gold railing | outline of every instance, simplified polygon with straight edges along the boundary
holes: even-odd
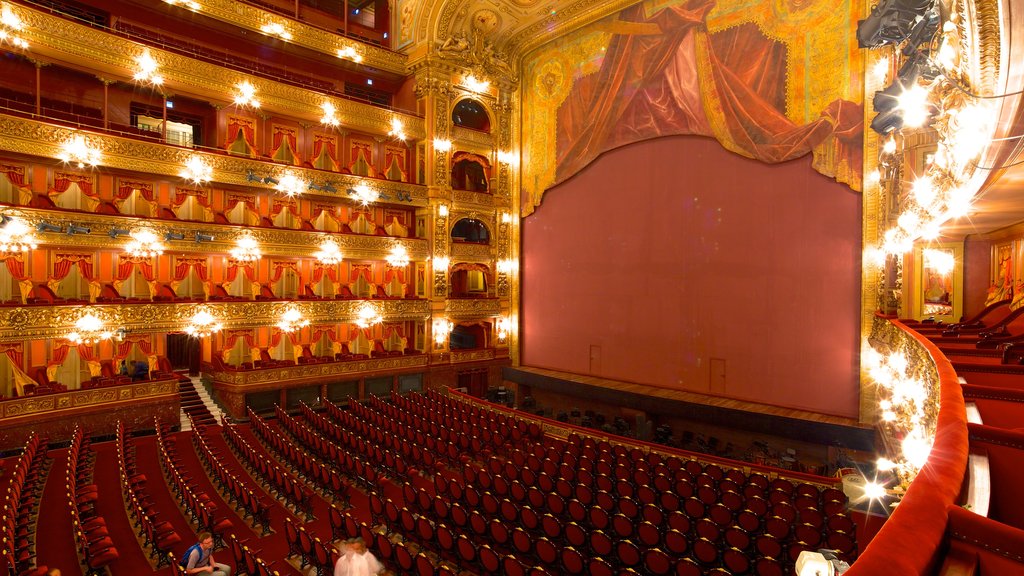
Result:
[[[384,371],[414,368],[427,366],[429,357],[424,354],[413,355],[304,364],[290,366],[241,370],[220,370],[208,372],[214,382],[234,386],[258,386],[272,384],[280,388],[287,388],[291,385],[307,384],[313,382],[323,382],[325,379]]]
[[[122,385],[82,390],[76,390],[36,396],[29,396],[0,401],[0,426],[6,425],[15,419],[31,416],[38,417],[50,413],[65,410],[110,404],[120,402],[136,402],[142,400],[172,395],[177,399],[178,381],[174,380],[148,381]]]

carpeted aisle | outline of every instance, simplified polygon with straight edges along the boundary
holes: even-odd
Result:
[[[117,459],[116,446],[114,442],[92,444],[92,449],[95,453],[94,472],[93,482],[99,487],[99,497],[96,503],[96,509],[99,515],[104,517],[111,538],[118,551],[119,558],[110,565],[112,573],[118,575],[130,575],[154,573],[148,558],[136,536],[136,531],[127,513],[121,492],[119,469]],[[165,570],[159,574],[171,574]]]
[[[71,518],[69,512],[66,493],[67,450],[49,450],[49,456],[52,460],[42,495],[38,511],[35,541],[37,558],[40,565],[47,565],[50,569],[58,568],[64,576],[81,576],[82,572],[78,557]]]

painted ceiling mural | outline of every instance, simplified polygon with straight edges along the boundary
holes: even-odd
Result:
[[[527,55],[523,63],[523,159],[522,214],[527,216],[540,204],[544,191],[578,172],[603,152],[630,143],[666,135],[693,134],[713,137],[732,152],[767,162],[781,162],[812,153],[814,169],[860,190],[862,165],[863,109],[863,62],[853,33],[864,10],[863,0],[736,0],[715,4],[713,0],[647,0],[563,36]]]

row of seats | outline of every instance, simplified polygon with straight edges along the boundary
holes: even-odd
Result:
[[[334,568],[339,556],[333,546],[326,545],[318,538],[309,534],[307,530],[294,522],[289,518],[284,519],[284,530],[285,538],[288,544],[288,558],[299,557],[300,561],[300,570],[305,570],[308,565],[315,568],[317,576],[326,576],[333,574]]]
[[[26,441],[18,458],[8,470],[9,481],[4,496],[2,519],[3,535],[3,562],[11,576],[39,576],[47,572],[46,565],[37,565],[35,555],[36,521],[41,495],[46,479],[46,471],[49,464],[45,442],[35,433],[31,433]]]
[[[137,472],[135,461],[134,441],[126,435],[123,422],[117,421],[116,445],[122,496],[130,516],[133,520],[139,536],[143,539],[143,546],[150,549],[150,558],[157,560],[157,568],[173,563],[172,548],[182,541],[182,537],[175,531],[170,521],[159,520],[160,512],[148,493],[146,476]]]
[[[222,456],[220,452],[211,448],[204,436],[206,432],[206,426],[198,426],[192,421],[192,434],[193,444],[207,472],[219,489],[221,494],[228,503],[234,505],[236,511],[241,513],[243,519],[251,519],[254,526],[260,526],[263,535],[271,533],[270,516],[271,505],[258,495],[259,489],[246,477],[235,477],[223,463]]]
[[[309,519],[313,519],[313,499],[311,491],[300,481],[294,477],[277,464],[276,460],[267,457],[261,452],[252,447],[240,434],[236,425],[224,424],[221,429],[228,444],[246,467],[276,492],[277,497],[288,502]]]
[[[374,408],[368,408],[360,404],[352,404],[351,415],[363,419],[363,425],[372,428],[377,428],[390,425],[400,433],[408,438],[420,430],[428,430],[432,433],[425,438],[427,443],[433,442],[435,436],[445,448],[435,450],[428,445],[428,449],[446,455],[450,463],[454,466],[467,458],[474,458],[489,455],[492,450],[504,445],[506,437],[497,431],[480,427],[449,427],[441,426],[410,413],[398,409],[388,410],[383,408],[383,404],[377,397],[371,397],[370,405]]]
[[[168,486],[182,509],[199,532],[206,531],[213,535],[215,544],[218,548],[224,546],[224,537],[233,527],[233,522],[225,515],[218,519],[215,515],[217,508],[208,495],[203,492],[197,492],[192,486],[191,478],[182,472],[183,465],[178,462],[176,442],[166,436],[166,427],[154,418],[159,461]]]
[[[250,549],[244,541],[240,540],[233,535],[227,536],[227,545],[233,557],[235,568],[235,574],[244,574],[247,576],[279,576],[278,572],[270,568],[269,564],[258,556],[259,551]]]
[[[96,512],[95,505],[98,498],[98,486],[91,482],[95,461],[94,455],[80,427],[76,427],[73,434],[67,462],[66,485],[68,505],[80,557],[83,561],[85,576],[99,576],[105,573],[108,566],[119,558],[119,553],[108,532],[105,519]]]

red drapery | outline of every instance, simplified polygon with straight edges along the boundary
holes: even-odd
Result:
[[[232,210],[240,203],[244,203],[249,210],[253,211],[257,211],[256,201],[254,197],[246,195],[236,194],[228,194],[225,204],[225,212],[228,212]]]
[[[452,266],[451,273],[454,273],[461,270],[467,270],[465,271],[474,270],[482,272],[489,283],[493,283],[493,277],[491,269],[486,265],[478,263],[459,263]]]
[[[97,192],[94,189],[92,176],[72,173],[58,172],[54,172],[54,185],[50,195],[60,194],[65,192],[70,188],[71,184],[77,184],[79,189],[84,195],[94,198],[98,196]]]
[[[386,269],[385,273],[384,278],[385,283],[389,283],[397,276],[399,282],[403,284],[406,282],[405,279],[406,269],[393,267],[389,265]]]
[[[175,190],[173,202],[174,207],[178,207],[182,205],[189,196],[195,197],[198,204],[209,209],[210,205],[210,200],[207,192],[203,190],[180,188]]]
[[[337,269],[337,265],[326,265],[318,261],[314,261],[313,265],[312,282],[316,283],[320,282],[324,275],[326,275],[333,282],[337,283],[338,279]]]
[[[271,279],[271,283],[277,283],[286,270],[291,270],[301,279],[301,275],[299,274],[298,263],[293,261],[272,261],[273,274]],[[249,280],[253,280],[251,276]]]
[[[270,343],[271,348],[277,347],[280,344],[283,333],[280,329],[275,328],[272,333]],[[293,346],[298,346],[300,338],[300,330],[289,332],[288,333],[289,340]]]
[[[224,351],[229,351],[234,348],[235,345],[240,338],[244,340],[244,341],[251,350],[255,345],[255,340],[251,330],[224,330],[224,336],[225,338],[223,348]]]
[[[27,188],[28,184],[25,174],[25,168],[26,167],[6,164],[0,164],[0,170],[15,187],[22,188]]]
[[[327,155],[335,166],[337,165],[337,156],[336,152],[337,148],[335,137],[319,134],[314,134],[313,160],[320,158],[321,155],[325,150]]]
[[[199,280],[205,282],[208,278],[208,272],[207,263],[205,258],[200,258],[178,257],[175,262],[174,281],[180,281],[184,279],[192,268],[194,269]]]
[[[273,140],[271,156],[275,156],[280,150],[282,146],[288,146],[296,164],[301,162],[298,152],[296,132],[294,128],[283,127],[274,125],[273,130]]]
[[[232,259],[229,258],[227,262],[227,272],[225,282],[232,282],[236,279],[239,269],[243,270],[245,275],[249,281],[254,282],[256,281],[256,277],[255,262],[243,262]]]
[[[119,181],[119,186],[116,198],[123,201],[132,195],[133,191],[138,190],[142,197],[151,202],[154,201],[153,184],[145,182],[123,181]]]
[[[398,337],[405,338],[404,327],[400,324],[385,324],[384,328],[384,332],[383,336],[385,340],[389,339],[393,334],[397,333]]]
[[[93,276],[93,268],[92,255],[81,254],[56,253],[53,272],[50,281],[58,281],[63,279],[68,276],[72,267],[77,265],[82,276],[87,280],[92,281],[96,279]]]
[[[338,342],[337,328],[333,325],[316,325],[312,327],[311,343],[315,344],[319,342],[325,333],[331,342]]]
[[[133,346],[138,346],[139,350],[148,357],[153,353],[152,344],[148,335],[144,335],[134,338],[127,338],[123,341],[118,343],[114,353],[114,360],[120,360],[126,358],[129,354]]]
[[[829,104],[818,119],[803,125],[795,124],[784,115],[786,57],[784,47],[763,35],[752,23],[709,36],[703,20],[714,5],[713,0],[691,0],[685,4],[663,8],[647,19],[644,4],[623,10],[618,19],[632,23],[639,33],[619,33],[611,39],[599,72],[579,79],[558,111],[556,183],[571,177],[603,152],[633,142],[666,135],[689,134],[715,136],[728,150],[767,162],[780,162],[803,156],[830,137],[835,137],[833,154],[841,159],[835,163],[850,168],[837,176],[859,188],[860,145],[863,129],[863,106],[839,99]],[[530,212],[539,199],[524,198]]]
[[[295,199],[281,198],[275,198],[273,202],[271,213],[276,216],[286,208],[296,217],[300,217],[301,213],[298,203]]]
[[[351,156],[349,169],[356,173],[355,167],[361,160],[366,164],[368,172],[367,175],[371,177],[375,177],[375,171],[372,162],[372,145],[367,142],[353,141],[351,144]]]
[[[393,164],[396,165],[401,174],[400,181],[407,182],[406,156],[406,150],[402,148],[387,146],[385,149],[385,163],[384,161],[385,173],[390,175]]]
[[[18,280],[27,280],[28,278],[26,273],[23,253],[19,252],[12,252],[10,253],[0,252],[0,257],[6,264],[8,270],[12,277]]]
[[[254,126],[255,124],[254,120],[247,118],[230,116],[228,119],[227,138],[225,144],[225,148],[230,147],[233,142],[238,138],[239,131],[241,131],[243,139],[251,148],[255,148]]]
[[[118,266],[115,273],[115,280],[122,282],[130,277],[134,268],[138,267],[145,279],[151,282],[155,280],[155,273],[152,258],[140,257],[122,254],[119,257]]]
[[[370,265],[353,265],[350,274],[350,282],[356,282],[361,275],[368,282],[372,284],[373,280]]]
[[[23,346],[22,343],[0,343],[0,353],[6,354],[9,359],[10,359],[11,363],[20,368],[22,365],[24,358]]]

